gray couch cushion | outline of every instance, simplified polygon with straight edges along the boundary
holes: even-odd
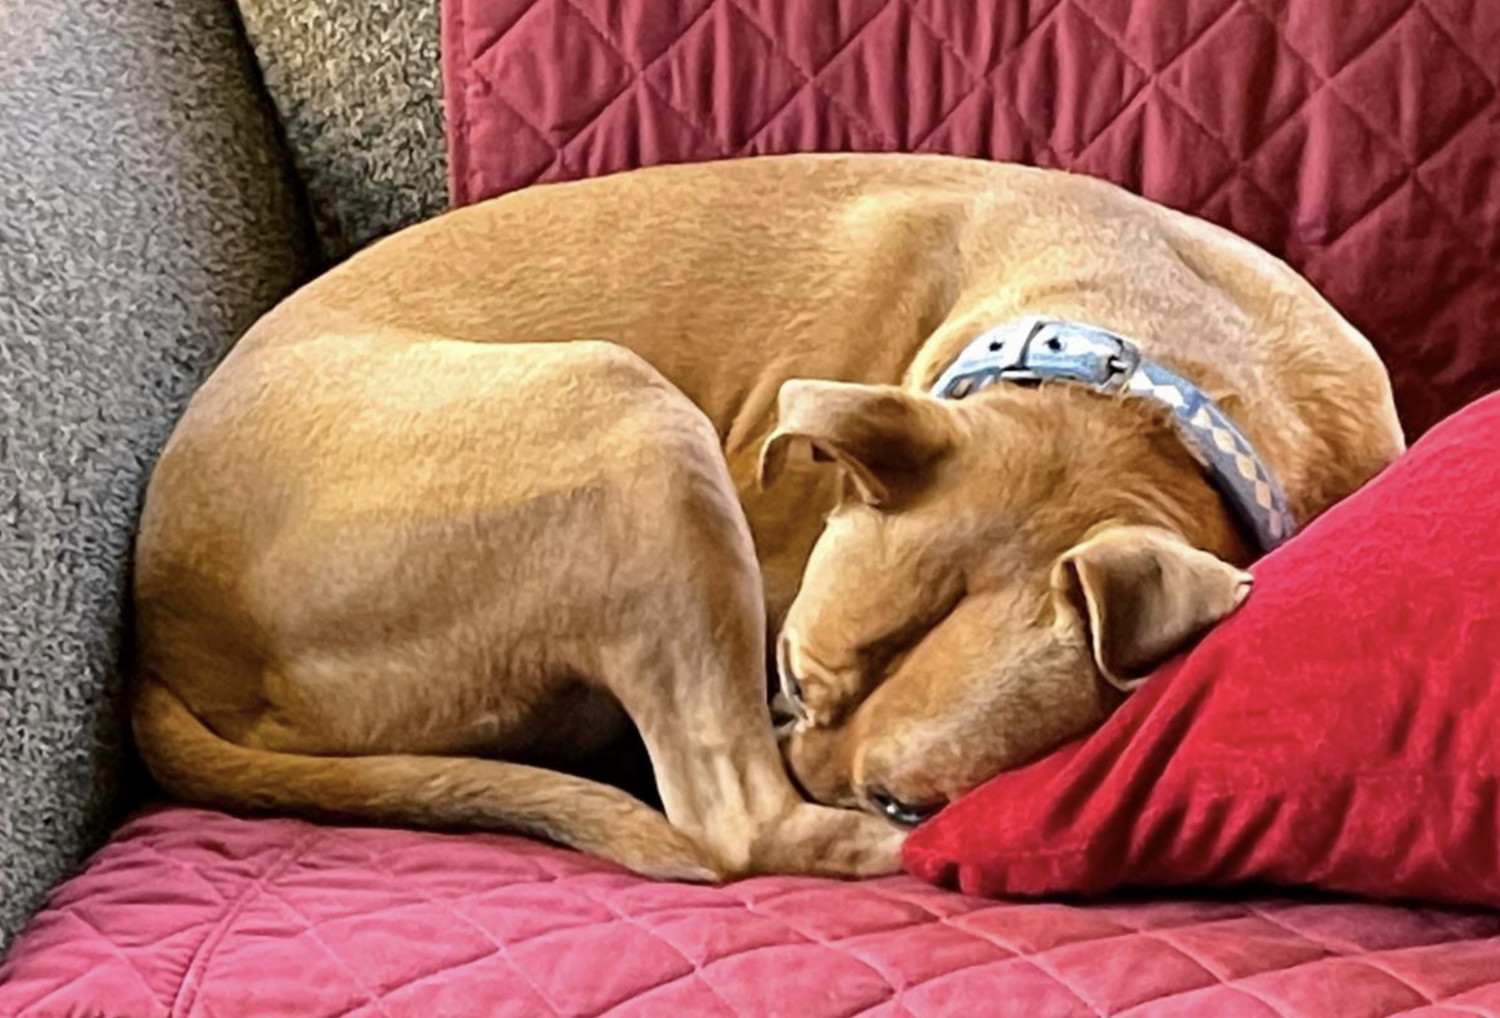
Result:
[[[446,152],[439,63],[439,0],[239,0],[243,18],[301,178],[326,257],[337,260],[368,241],[446,209]]]
[[[230,0],[50,0],[0,6],[0,297],[0,944],[6,942],[51,884],[68,871],[117,816],[127,763],[117,664],[132,530],[147,471],[188,396],[243,328],[311,269],[311,236]]]

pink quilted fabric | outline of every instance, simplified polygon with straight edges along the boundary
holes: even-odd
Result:
[[[315,826],[295,821],[249,821],[187,808],[166,808],[128,823],[81,875],[61,887],[0,970],[0,1015],[27,1018],[86,1016],[437,1018],[441,1016],[913,1016],[964,1015],[1264,1018],[1500,1017],[1500,915],[1288,899],[1122,902],[1082,908],[1064,904],[1002,903],[961,896],[902,877],[850,885],[811,879],[757,879],[722,888],[651,883],[587,857],[517,838]]]
[[[1225,225],[1289,259],[1375,342],[1392,368],[1404,420],[1414,435],[1500,382],[1500,12],[1490,0],[1170,0],[694,0],[445,0],[444,47],[452,197],[462,204],[542,181],[583,177],[655,163],[810,150],[935,151],[1077,169]]]

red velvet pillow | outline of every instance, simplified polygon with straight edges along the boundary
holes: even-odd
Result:
[[[1391,898],[1500,906],[1500,499],[1500,395],[1476,403],[1437,427],[1392,468],[1259,564],[1250,601],[1191,652],[1160,670],[1109,722],[1088,738],[979,787],[913,833],[906,848],[906,866],[917,875],[982,895],[1095,894],[1123,887],[1269,882]]]

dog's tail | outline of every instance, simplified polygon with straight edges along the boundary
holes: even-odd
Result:
[[[648,805],[610,786],[532,766],[473,758],[412,755],[338,756],[299,755],[245,747],[214,734],[160,679],[146,674],[137,681],[132,706],[133,727],[147,767],[168,792],[185,801],[210,807],[259,812],[267,811],[438,828],[460,826],[508,830],[541,836],[618,863],[638,873],[661,879],[711,881],[719,878],[712,855]]]

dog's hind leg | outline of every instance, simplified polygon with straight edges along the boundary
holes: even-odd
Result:
[[[761,869],[861,874],[893,868],[898,834],[877,818],[802,804],[781,767],[764,700],[764,620],[756,558],[713,428],[703,414],[639,358],[607,343],[487,347],[442,340],[405,347],[340,340],[264,353],[250,385],[207,390],[158,467],[143,522],[136,577],[140,675],[133,720],[150,770],[177,796],[206,805],[435,826],[474,826],[535,832],[658,877],[709,879]],[[668,816],[608,786],[514,761],[585,751],[596,741],[587,706],[601,690],[615,699],[643,732]]]

